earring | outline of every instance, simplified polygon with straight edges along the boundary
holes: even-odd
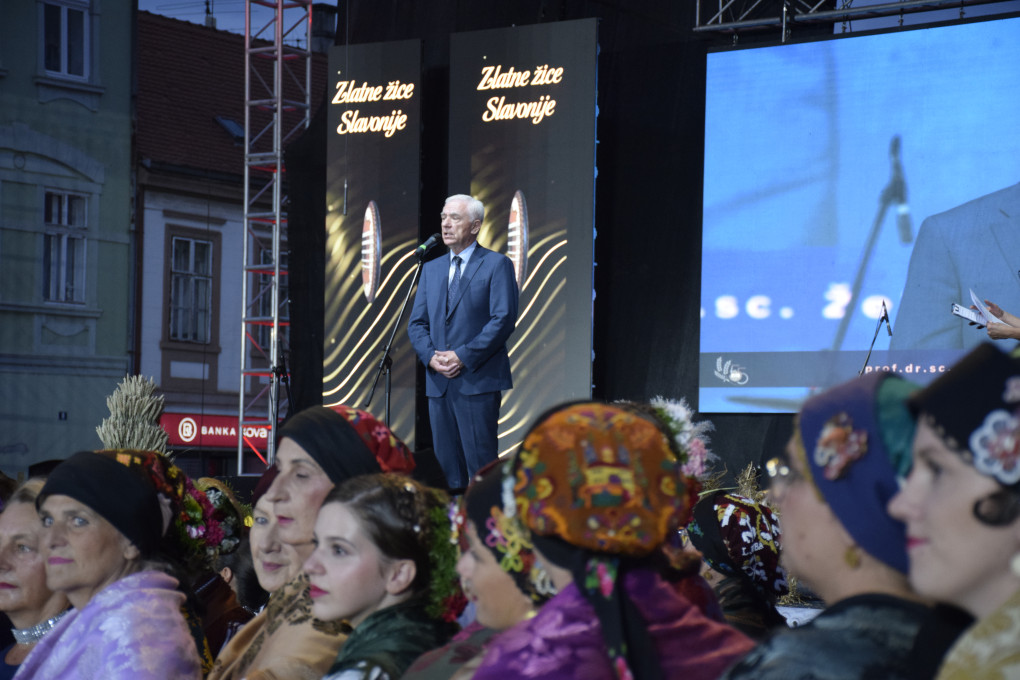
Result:
[[[532,585],[539,594],[550,597],[557,594],[558,590],[553,583],[550,575],[545,569],[540,561],[536,559],[533,564],[529,576]]]
[[[861,556],[858,548],[855,544],[847,547],[846,551],[844,553],[843,558],[846,565],[851,569],[855,570],[861,566]]]
[[[1015,554],[1010,561],[1010,568],[1014,575],[1020,578],[1020,553]]]

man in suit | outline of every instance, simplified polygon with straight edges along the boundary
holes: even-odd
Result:
[[[425,263],[408,324],[408,335],[417,355],[426,367],[426,390],[435,451],[451,489],[463,489],[477,470],[498,456],[498,420],[502,390],[512,388],[509,359],[506,344],[515,326],[518,310],[518,292],[512,263],[506,256],[484,248],[476,241],[484,216],[484,205],[468,195],[453,195],[446,200],[441,217],[441,234],[450,254]]]
[[[1010,306],[1020,292],[1017,278],[1020,273],[1020,183],[927,218],[921,226],[911,257],[906,283],[897,314],[890,349],[969,349],[990,339],[996,340],[1003,351],[1009,351],[1015,343],[1009,334],[998,334],[1000,324],[993,324],[987,334],[968,327],[967,322],[951,314],[952,303],[970,306],[970,289],[982,298]]]

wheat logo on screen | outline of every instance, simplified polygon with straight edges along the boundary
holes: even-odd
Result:
[[[508,226],[508,250],[507,255],[513,264],[518,288],[522,289],[527,271],[528,229],[528,218],[525,200],[522,192],[518,190],[514,195],[511,204]]]
[[[374,302],[380,278],[381,246],[381,230],[378,206],[374,201],[370,201],[364,215],[361,244],[361,272],[364,291],[368,303]]]
[[[722,356],[718,356],[716,362],[716,369],[714,372],[715,376],[724,382],[739,385],[744,385],[749,381],[749,377],[744,368],[729,360],[724,361]]]

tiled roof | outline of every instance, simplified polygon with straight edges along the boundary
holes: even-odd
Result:
[[[138,15],[136,129],[137,158],[204,171],[242,175],[244,159],[243,141],[237,142],[217,120],[217,116],[232,119],[243,129],[245,109],[244,102],[244,36],[141,11]],[[313,57],[312,113],[323,97],[327,68],[326,55],[316,53]],[[257,114],[253,119],[253,134],[269,120],[268,114]],[[260,69],[266,79],[271,79],[272,63],[267,61]],[[287,97],[299,97],[297,91],[291,92],[285,83]],[[262,95],[253,86],[253,98]]]

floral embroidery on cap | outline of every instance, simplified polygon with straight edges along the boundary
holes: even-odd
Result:
[[[867,451],[867,432],[863,430],[854,430],[852,420],[846,412],[835,415],[829,419],[820,432],[814,454],[814,463],[822,468],[825,479],[832,481],[842,478],[851,463],[861,458]]]
[[[974,465],[980,472],[992,476],[1007,487],[1020,481],[1020,418],[1002,409],[998,409],[988,414],[983,424],[972,433],[969,440],[971,450],[974,455]]]
[[[1002,397],[1003,401],[1009,404],[1020,402],[1020,376],[1014,376],[1006,379],[1005,389]]]

